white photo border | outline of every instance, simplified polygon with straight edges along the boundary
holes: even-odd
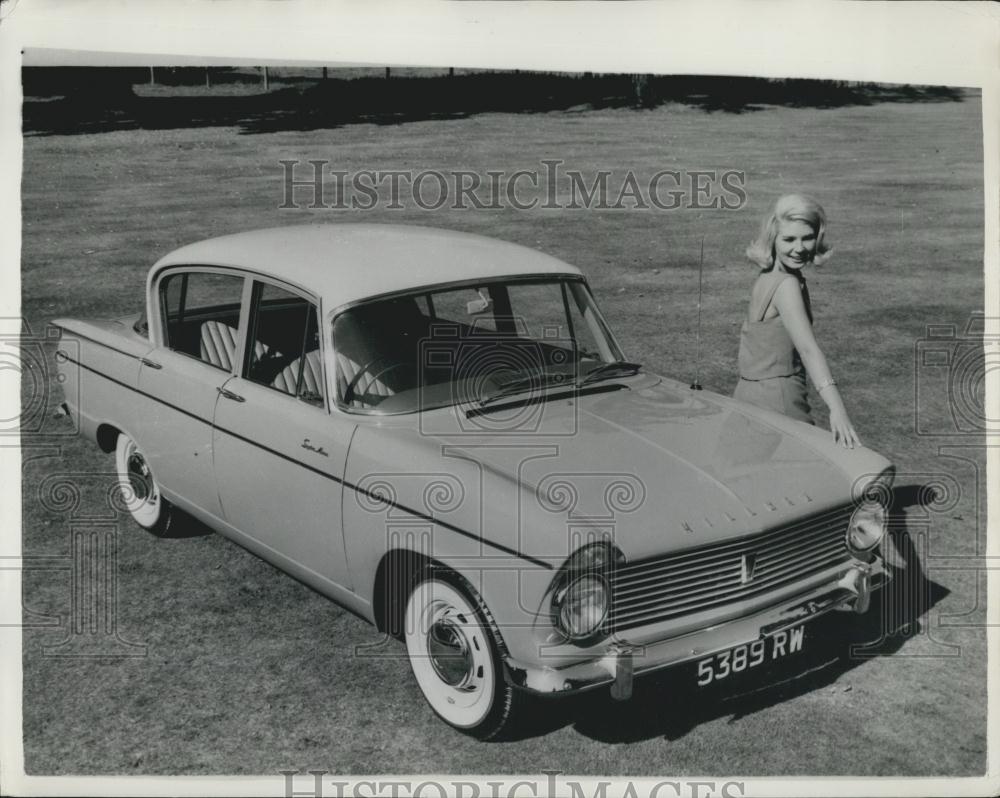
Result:
[[[0,318],[20,315],[21,66],[124,65],[351,65],[408,66],[793,77],[976,87],[982,91],[985,205],[984,308],[989,323],[1000,318],[1000,58],[1000,6],[985,2],[781,2],[773,0],[704,2],[375,2],[367,4],[313,0],[183,0],[128,3],[111,0],[4,0],[0,5],[0,186]],[[0,571],[0,795],[284,795],[284,777],[45,777],[24,775],[21,717],[21,582],[18,570]],[[1000,572],[988,568],[988,741],[986,778],[930,779],[742,778],[746,795],[985,795],[1000,792],[997,690]],[[0,448],[0,525],[4,558],[20,556],[20,451]],[[997,493],[988,497],[988,562],[1000,562]],[[986,407],[1000,405],[1000,372],[987,372]],[[1000,485],[1000,455],[994,446],[987,451],[988,484]],[[542,776],[494,777],[509,783],[527,779],[546,784]],[[591,795],[599,780],[586,776],[577,781]],[[438,776],[445,784],[488,777]],[[657,779],[632,779],[648,790]],[[0,391],[18,390],[18,384],[1,383]]]

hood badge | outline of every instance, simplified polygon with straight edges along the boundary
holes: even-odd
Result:
[[[753,580],[757,562],[757,554],[752,552],[741,555],[741,584],[747,584]]]

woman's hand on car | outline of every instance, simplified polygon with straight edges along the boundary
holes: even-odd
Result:
[[[845,411],[839,408],[831,409],[830,416],[830,428],[835,442],[838,442],[846,448],[854,448],[862,445],[858,436]]]

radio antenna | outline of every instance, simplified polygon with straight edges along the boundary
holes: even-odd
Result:
[[[703,390],[700,381],[701,336],[702,317],[703,277],[704,253],[704,235],[701,240],[700,258],[699,265],[699,280],[698,293],[697,316],[696,349],[696,372],[694,381],[690,386],[690,390]]]

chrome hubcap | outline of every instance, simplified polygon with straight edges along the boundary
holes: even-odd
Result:
[[[141,454],[136,451],[128,456],[126,466],[128,479],[136,501],[143,502],[150,498],[152,491],[149,468]]]
[[[474,665],[472,653],[468,641],[459,626],[448,616],[436,620],[429,629],[427,635],[427,644],[431,662],[437,675],[449,686],[460,687],[468,682],[473,675]]]

